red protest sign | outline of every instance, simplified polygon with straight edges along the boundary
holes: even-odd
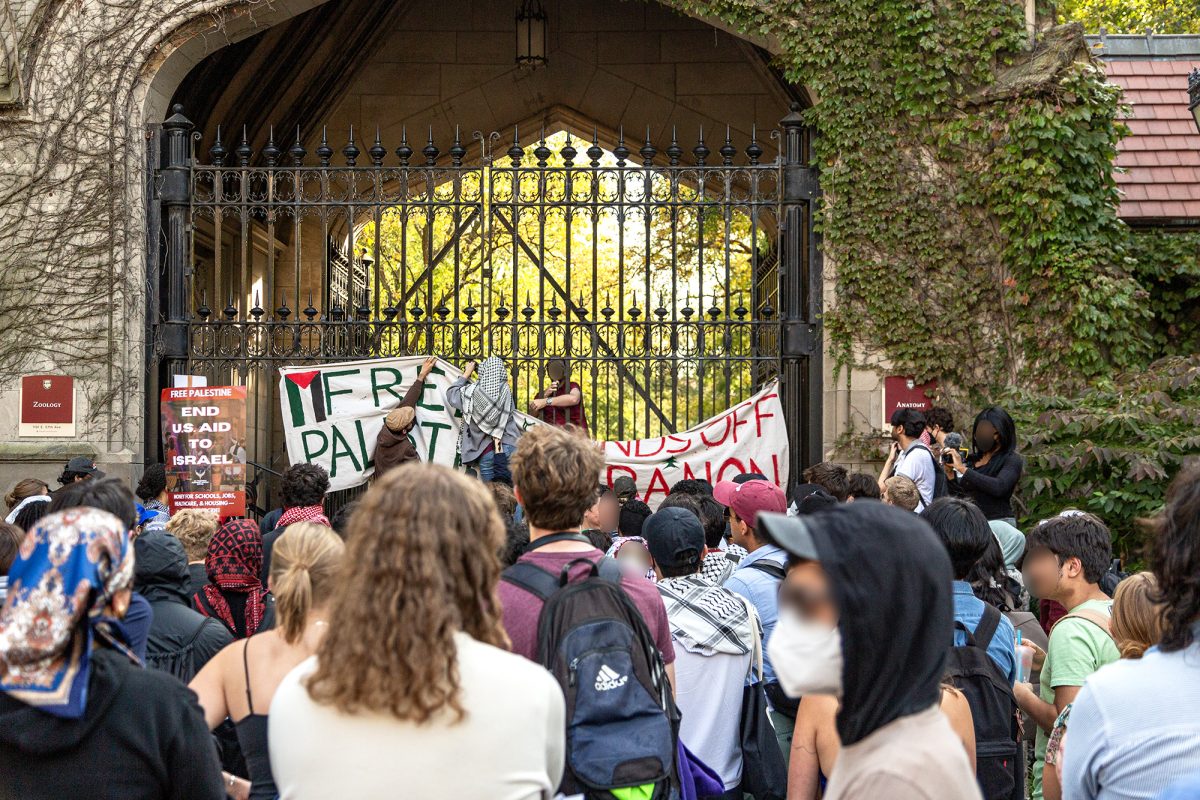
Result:
[[[160,400],[169,504],[172,513],[179,509],[193,508],[215,511],[221,518],[245,516],[245,464],[246,387],[199,387],[163,389]]]

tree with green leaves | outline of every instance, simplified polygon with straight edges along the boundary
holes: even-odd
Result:
[[[1103,29],[1108,33],[1127,34],[1140,34],[1149,31],[1160,34],[1200,34],[1200,4],[1194,0],[1065,0],[1058,5],[1060,19],[1065,22],[1079,21],[1089,33],[1096,33]]]

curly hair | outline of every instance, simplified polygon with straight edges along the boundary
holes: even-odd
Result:
[[[284,508],[316,506],[322,503],[329,488],[329,478],[325,469],[318,465],[303,463],[291,467],[283,473],[281,481],[281,492]]]
[[[311,698],[347,714],[380,712],[422,724],[447,707],[460,721],[467,711],[461,705],[454,633],[461,631],[486,644],[506,649],[510,643],[501,623],[497,585],[501,571],[497,552],[505,541],[505,528],[491,496],[481,483],[442,466],[409,463],[388,472],[368,490],[352,518],[342,570],[330,603],[330,625],[318,651],[318,667],[306,683]]]
[[[534,427],[522,436],[510,464],[516,490],[519,494],[531,527],[555,531],[562,531],[579,528],[585,513],[596,501],[596,490],[604,462],[602,451],[575,429],[548,425]]]
[[[270,576],[278,619],[278,627],[286,643],[295,644],[302,637],[310,610],[326,602],[331,595],[336,584],[345,548],[343,541],[331,528],[311,522],[300,522],[288,526],[273,545]]]
[[[1119,583],[1114,593],[1111,615],[1111,633],[1123,659],[1140,659],[1147,649],[1158,643],[1163,634],[1164,608],[1156,599],[1158,583],[1154,575],[1146,570],[1126,578]]]
[[[171,516],[166,526],[166,530],[173,535],[183,544],[189,563],[204,562],[209,544],[218,527],[218,518],[216,512],[197,509],[181,509]]]
[[[862,472],[856,472],[848,475],[847,481],[848,485],[848,496],[857,499],[881,499],[881,493],[876,476]]]
[[[806,482],[820,486],[840,502],[844,502],[848,496],[850,487],[848,470],[844,466],[831,462],[821,462],[808,467],[803,473],[803,477]]]
[[[908,511],[914,511],[920,503],[921,497],[917,486],[909,477],[901,475],[894,475],[884,480],[884,502],[891,504]]]
[[[1200,467],[1194,466],[1179,474],[1167,491],[1165,509],[1151,524],[1156,531],[1151,551],[1150,564],[1161,585],[1154,600],[1166,604],[1164,632],[1159,646],[1165,652],[1182,650],[1193,643],[1192,624],[1200,614]]]
[[[518,504],[514,493],[511,487],[503,483],[491,482],[486,485],[493,498],[502,516],[506,521],[512,519],[515,515]]]
[[[156,462],[145,469],[135,491],[136,496],[143,501],[148,501],[157,498],[166,488],[166,474],[165,465]]]

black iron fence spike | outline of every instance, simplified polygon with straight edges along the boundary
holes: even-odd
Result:
[[[737,150],[733,145],[731,139],[731,130],[727,124],[725,139],[723,144],[719,149],[724,165],[728,166],[732,165],[734,157],[736,156]]]
[[[408,143],[406,126],[402,126],[402,136],[401,143],[397,148],[395,152],[400,161],[401,165],[407,167],[411,158],[413,151]]]
[[[352,167],[356,166],[357,157],[360,153],[360,149],[356,145],[354,137],[354,127],[352,123],[349,128],[349,136],[347,144],[342,149],[342,153],[346,160],[347,166]]]
[[[375,167],[381,166],[387,154],[387,150],[383,145],[381,139],[381,133],[378,124],[376,130],[376,134],[374,142],[368,151],[368,153]]]
[[[275,142],[273,125],[270,125],[268,141],[263,150],[263,154],[266,158],[267,166],[275,166],[282,152]]]
[[[426,159],[426,165],[431,167],[436,165],[437,158],[440,152],[439,148],[434,144],[432,132],[432,125],[428,126],[428,138],[426,146],[421,150]]]
[[[301,142],[301,133],[300,126],[296,125],[296,136],[294,144],[289,149],[289,153],[292,159],[294,166],[298,167],[302,165],[304,158],[307,153]]]
[[[216,131],[216,137],[214,143],[209,150],[209,154],[211,162],[214,166],[223,166],[226,152],[222,142],[221,133],[221,126],[218,124]]]
[[[333,154],[332,148],[328,145],[327,134],[327,127],[323,125],[320,144],[316,150],[316,153],[322,167],[328,167]]]

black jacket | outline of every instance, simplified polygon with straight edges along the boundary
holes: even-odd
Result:
[[[174,677],[135,665],[123,654],[101,647],[92,652],[85,716],[72,720],[54,716],[0,693],[0,800],[222,800],[225,796],[217,753],[195,695]]]
[[[139,537],[135,543],[135,586],[151,604],[153,615],[147,645],[146,666],[168,672],[187,684],[210,658],[234,640],[220,620],[205,617],[190,607],[187,591],[190,579],[185,552],[176,538],[167,532],[153,532]]]
[[[961,493],[969,497],[979,508],[988,520],[998,520],[1013,517],[1011,498],[1023,472],[1024,465],[1023,458],[1017,453],[1011,451],[995,454],[984,467],[975,467],[976,458],[973,454],[967,463],[968,469],[956,482]]]

